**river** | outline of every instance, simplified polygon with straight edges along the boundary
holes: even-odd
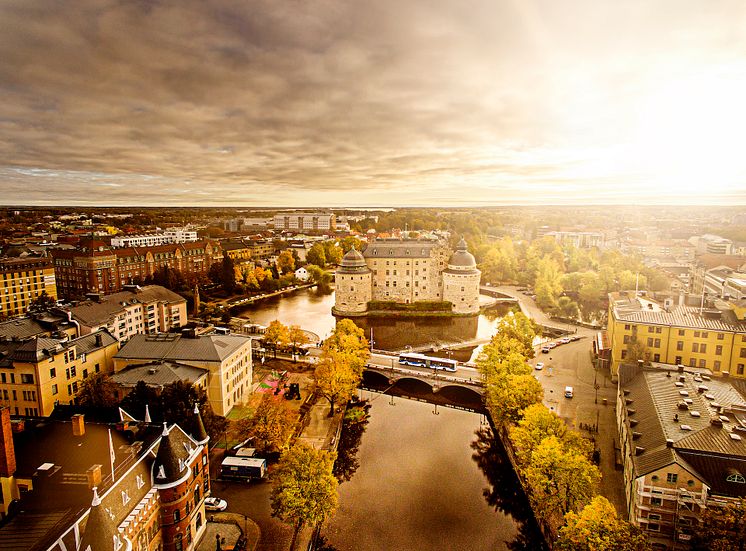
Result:
[[[421,550],[493,551],[503,549],[543,549],[542,543],[510,464],[500,443],[495,441],[482,415],[362,390],[360,395],[371,402],[369,423],[362,437],[357,456],[360,465],[349,481],[340,485],[339,509],[322,531],[331,549],[342,551]],[[408,344],[432,341],[465,340],[491,335],[500,316],[493,314],[469,318],[449,318],[361,322],[368,335],[372,326],[376,348],[398,349]],[[239,314],[265,326],[277,318],[286,325],[297,324],[324,337],[329,335],[336,321],[330,312],[334,296],[310,290],[303,290],[288,296],[272,298],[245,309]]]

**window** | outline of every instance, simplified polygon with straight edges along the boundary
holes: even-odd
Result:
[[[717,339],[720,340],[724,340],[724,334],[722,333],[718,333],[717,335]]]
[[[95,372],[98,373],[99,373],[100,369],[100,364],[96,363],[98,364],[95,364]]]
[[[621,353],[621,358],[624,359],[626,358],[627,354],[627,350],[622,350]]]
[[[677,341],[677,351],[683,351],[684,343],[683,341]]]
[[[675,359],[675,364],[678,365],[682,364],[682,357],[680,356],[676,356]]]
[[[694,333],[694,337],[697,338],[701,337],[700,336],[700,331],[695,331]]]
[[[656,513],[651,513],[648,515],[648,519],[651,520],[659,520],[661,519],[661,515]]]
[[[58,386],[57,384],[53,384],[51,387],[51,394],[53,395],[57,395],[58,393]]]
[[[34,379],[33,374],[21,374],[21,383],[24,384],[32,384],[34,383]]]
[[[625,324],[625,330],[630,330],[630,324]]]
[[[660,525],[657,523],[649,523],[648,525],[648,529],[649,531],[658,532],[660,531]]]
[[[56,368],[50,368],[49,373],[50,378],[55,378],[56,376]]]
[[[648,332],[651,333],[653,333],[655,329],[653,326],[649,326],[648,328]]]
[[[713,367],[714,371],[720,371],[721,369],[721,361],[717,360],[713,362],[715,363],[714,364]]]
[[[181,516],[180,515],[180,511],[179,509],[175,509],[173,513],[173,518],[175,523],[180,521]]]
[[[662,498],[658,497],[651,497],[651,505],[657,506],[661,506],[662,504]]]
[[[661,345],[661,339],[657,338],[654,341],[654,347],[658,347],[658,349]]]
[[[700,343],[700,353],[706,353],[706,347],[707,347],[706,343],[702,343],[701,345]]]
[[[700,359],[699,362],[699,367],[702,368],[706,368],[706,360],[704,359]]]
[[[699,344],[697,343],[692,343],[692,352],[697,353],[699,352]]]
[[[648,347],[652,347],[654,342],[654,339],[651,337],[650,336],[647,340],[647,345]]]
[[[88,377],[88,373],[87,369],[83,369],[82,374],[83,378],[87,378]]]
[[[630,339],[630,336],[628,335],[624,335],[623,338],[623,344],[628,344]]]
[[[681,329],[678,330],[678,335],[680,336],[684,336],[685,334],[685,330]]]
[[[738,472],[734,472],[729,475],[726,479],[728,482],[745,483],[746,483],[746,478]]]
[[[667,473],[667,482],[670,483],[676,483],[677,481],[677,474],[675,473]]]
[[[737,374],[742,375],[744,374],[744,364],[737,364]]]
[[[140,489],[144,486],[144,481],[142,476],[141,475],[137,475],[136,480],[137,488]]]
[[[123,505],[125,505],[130,501],[130,497],[127,490],[125,490],[121,492],[122,502]]]
[[[70,371],[71,377],[75,377],[76,375],[76,368],[75,366],[71,366]]]
[[[722,355],[722,345],[716,345],[715,354],[718,355]]]

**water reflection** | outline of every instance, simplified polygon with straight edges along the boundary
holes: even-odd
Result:
[[[337,458],[334,465],[334,474],[340,483],[350,480],[359,467],[358,451],[369,420],[370,403],[366,400],[361,400],[355,397],[348,406],[344,420],[337,453]]]
[[[473,458],[491,486],[483,490],[483,495],[487,503],[497,511],[511,516],[517,524],[519,529],[518,533],[512,541],[506,542],[509,549],[513,551],[532,551],[546,549],[546,545],[540,533],[527,499],[509,460],[502,442],[494,436],[492,429],[488,426],[483,426],[476,432],[477,438],[471,445],[475,451]]]

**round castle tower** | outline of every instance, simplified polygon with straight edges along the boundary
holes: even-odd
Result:
[[[468,252],[466,242],[462,237],[448,263],[448,268],[442,272],[443,284],[443,301],[450,301],[453,305],[452,313],[463,314],[475,314],[479,312],[479,294],[481,273],[477,268],[474,256]]]
[[[343,258],[336,272],[336,281],[334,313],[338,315],[355,314],[360,314],[367,311],[367,303],[372,300],[372,271],[368,268],[365,257],[353,247]]]

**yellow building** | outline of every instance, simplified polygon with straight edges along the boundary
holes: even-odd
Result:
[[[54,268],[50,259],[46,258],[13,258],[0,261],[0,274],[2,274],[0,281],[0,317],[7,317],[25,314],[32,301],[44,292],[53,299],[57,300],[57,292]]]
[[[1,358],[0,363],[0,405],[9,407],[11,415],[38,416],[49,416],[57,403],[71,404],[85,379],[96,373],[111,373],[113,369],[113,357],[119,349],[119,342],[104,329],[72,340],[41,337],[0,343]]]
[[[620,362],[631,359],[635,347],[641,351],[646,361],[708,369],[716,375],[726,374],[746,379],[746,339],[745,304],[717,300],[705,306],[683,304],[674,304],[670,299],[662,304],[643,297],[635,297],[633,292],[610,293],[607,331],[611,350],[611,375],[616,376]]]

